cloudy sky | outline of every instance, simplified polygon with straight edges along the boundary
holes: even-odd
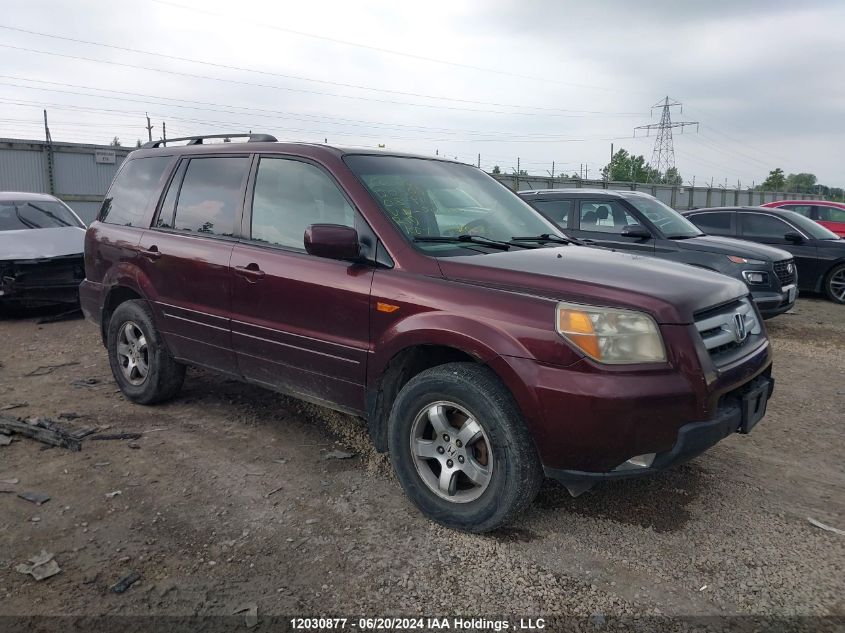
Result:
[[[395,1],[127,0],[4,0],[0,23],[0,137],[43,139],[42,109],[46,107],[54,140],[105,143],[117,135],[126,146],[147,137],[145,113],[153,120],[153,138],[160,138],[164,121],[169,136],[254,130],[272,133],[282,140],[375,146],[449,156],[509,171],[519,165],[531,173],[577,172],[585,165],[593,177],[608,160],[611,145],[651,158],[654,137],[633,129],[659,120],[660,111],[649,108],[667,96],[684,104],[672,111],[673,120],[701,122],[675,136],[676,163],[685,181],[758,184],[772,168],[817,174],[821,183],[845,186],[845,33],[845,4],[842,0],[793,2],[614,0],[592,2],[433,0],[424,3]]]

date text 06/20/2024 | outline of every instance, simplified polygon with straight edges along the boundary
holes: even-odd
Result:
[[[383,630],[400,631],[468,630],[475,631],[491,631],[498,632],[510,630],[533,631],[545,630],[544,618],[521,618],[515,622],[504,619],[497,619],[450,617],[401,617],[397,618],[385,617],[336,618],[326,617],[311,618],[305,617],[296,617],[290,619],[290,625],[294,630],[315,631],[354,629],[365,631],[379,631]]]

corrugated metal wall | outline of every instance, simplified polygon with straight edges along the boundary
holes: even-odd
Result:
[[[607,182],[600,180],[565,180],[542,176],[517,176],[513,174],[498,174],[493,176],[500,182],[513,190],[520,191],[550,189],[585,188],[619,190],[638,190],[652,195],[673,208],[681,210],[712,206],[748,205],[787,199],[812,200],[824,199],[821,195],[784,192],[765,192],[730,189],[701,187],[675,186],[658,184],[619,182]]]
[[[107,146],[66,143],[13,139],[0,139],[0,190],[49,193],[61,199],[77,212],[86,223],[93,221],[115,172],[131,149]],[[100,163],[95,160],[97,151],[114,152],[114,163]],[[50,157],[52,157],[52,184],[49,169]]]

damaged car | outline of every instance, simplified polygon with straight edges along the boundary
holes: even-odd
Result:
[[[86,226],[76,213],[63,202],[51,195],[34,193],[0,192],[0,310],[12,307],[34,307],[59,304],[78,304],[78,286],[84,278],[83,250]]]

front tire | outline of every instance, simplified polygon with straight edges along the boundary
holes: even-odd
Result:
[[[825,279],[824,289],[829,299],[840,304],[845,304],[845,264],[840,264],[832,269],[828,274]]]
[[[185,366],[174,360],[155,327],[152,314],[148,304],[142,300],[131,300],[120,304],[111,316],[107,331],[107,349],[112,373],[122,392],[131,401],[145,405],[157,403],[173,398],[181,389],[185,374]]]
[[[534,500],[543,481],[542,469],[533,443],[511,394],[489,368],[471,363],[451,363],[425,370],[410,380],[399,393],[391,411],[388,430],[389,451],[392,465],[407,496],[426,516],[447,527],[470,532],[486,532],[500,527]]]

